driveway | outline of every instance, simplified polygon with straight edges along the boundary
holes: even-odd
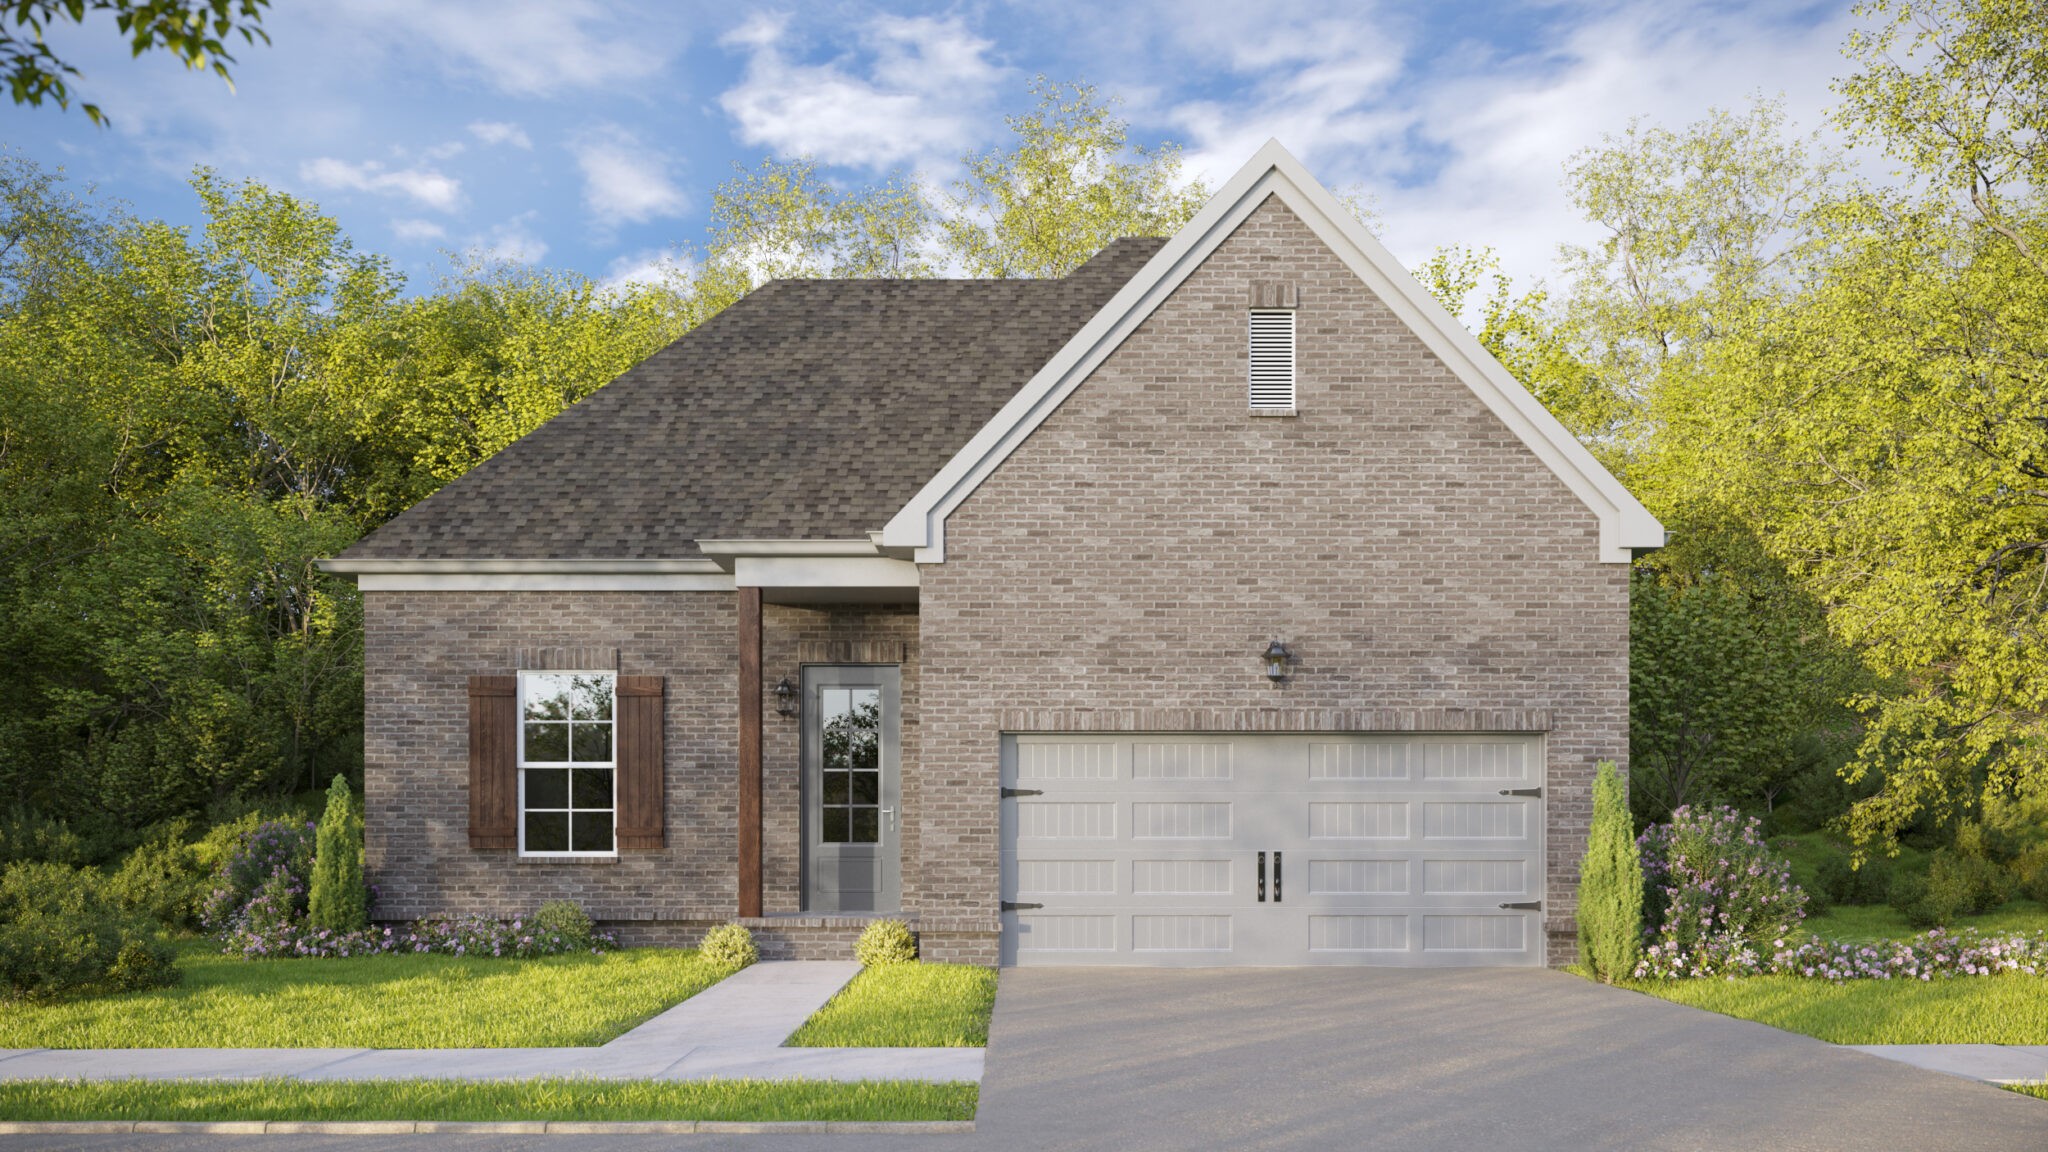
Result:
[[[1533,1150],[1550,1149],[1997,1150],[2048,1148],[2048,1102],[1540,970],[1432,971],[1305,969],[1167,970],[1024,969],[1003,973],[976,1132],[972,1137],[521,1137],[290,1138],[296,1148],[598,1149],[711,1148],[1142,1150],[1245,1149]],[[270,1146],[262,1137],[7,1137],[6,1147],[191,1149]]]

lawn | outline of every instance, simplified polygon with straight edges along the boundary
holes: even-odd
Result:
[[[910,963],[874,966],[864,970],[786,1042],[793,1047],[981,1047],[987,1044],[988,1026],[997,984],[996,971],[972,965]]]
[[[1836,984],[1817,979],[1784,976],[1627,982],[1625,987],[1667,1000],[1765,1024],[1840,1044],[1980,1043],[2030,1045],[2048,1044],[2048,978],[2019,974],[1911,980],[1854,980]]]
[[[2037,1083],[2034,1084],[2003,1085],[2010,1090],[2048,1100],[2048,1084]]]
[[[1815,935],[1828,939],[1860,943],[1882,939],[1906,939],[1925,930],[1910,925],[1903,915],[1887,905],[1842,905],[1832,909],[1825,915],[1807,918],[1804,926]],[[1952,930],[1974,928],[1987,933],[2048,931],[2048,910],[2032,900],[2015,898],[2002,907],[1981,915],[1960,917],[1948,927]]]
[[[526,1081],[364,1081],[308,1082],[277,1080],[242,1082],[146,1081],[0,1081],[0,1119],[19,1121],[87,1120],[217,1121],[236,1120],[362,1121],[366,1120],[506,1121],[521,1120],[640,1121],[646,1120],[797,1121],[912,1121],[973,1119],[979,1087],[972,1083],[768,1081],[611,1081],[554,1079]]]
[[[379,956],[345,959],[243,960],[194,948],[178,958],[185,980],[177,987],[125,995],[0,1007],[0,1048],[303,1047],[435,1048],[584,1046],[602,1044],[718,981],[725,973],[686,950],[646,949],[522,960],[424,955]]]

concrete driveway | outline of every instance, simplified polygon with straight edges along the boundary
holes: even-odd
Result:
[[[964,1137],[524,1137],[280,1138],[303,1148],[597,1149],[724,1148],[1139,1150],[1247,1149],[1532,1150],[1550,1149],[1997,1150],[2048,1149],[2048,1103],[1546,971],[1028,969],[1003,973],[976,1134]],[[268,1147],[280,1137],[7,1137],[7,1147],[176,1149]]]

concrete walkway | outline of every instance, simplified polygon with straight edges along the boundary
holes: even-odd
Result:
[[[448,1049],[186,1049],[0,1050],[0,1079],[241,1079],[280,1078],[306,1080],[436,1079],[483,1080],[558,1077],[683,1080],[739,1078],[759,1079],[981,1081],[983,1049],[785,1048],[780,1045],[860,970],[852,962],[764,962],[755,964],[600,1047]]]
[[[1984,1044],[1866,1045],[1846,1046],[1858,1051],[1896,1061],[1923,1069],[1993,1084],[2027,1084],[2048,1082],[2048,1045],[2014,1046]]]

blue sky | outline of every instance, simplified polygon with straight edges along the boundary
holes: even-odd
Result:
[[[704,234],[710,190],[739,163],[808,152],[854,183],[906,167],[941,185],[955,177],[960,154],[1005,142],[1003,116],[1028,109],[1032,76],[1085,80],[1121,97],[1137,141],[1182,143],[1193,171],[1220,183],[1268,136],[1277,136],[1331,187],[1358,185],[1375,199],[1389,246],[1411,264],[1442,242],[1494,246],[1519,279],[1548,274],[1558,243],[1591,239],[1558,186],[1564,160],[1639,115],[1674,126],[1761,94],[1782,95],[1800,125],[1819,126],[1851,17],[1844,2],[1256,4],[1238,0],[1164,0],[1154,3],[759,4],[629,0],[278,0],[265,22],[274,44],[241,50],[236,93],[163,57],[131,60],[109,24],[66,31],[52,43],[86,74],[74,89],[109,112],[115,127],[97,130],[80,113],[6,106],[5,144],[149,215],[189,224],[198,214],[185,180],[196,164],[308,196],[341,221],[359,248],[386,254],[422,288],[448,266],[444,252],[476,249],[609,279],[633,276]]]

